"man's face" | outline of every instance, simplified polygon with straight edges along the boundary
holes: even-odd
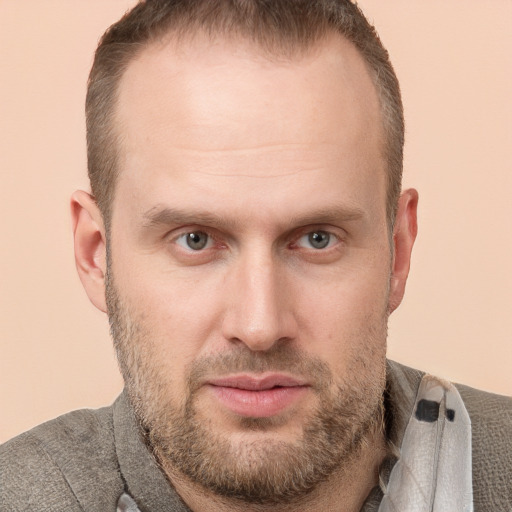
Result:
[[[130,397],[163,465],[170,474],[184,475],[219,493],[259,502],[284,500],[308,491],[350,460],[378,421],[385,376],[385,352],[391,255],[386,217],[383,139],[377,95],[363,61],[352,46],[337,36],[321,43],[304,57],[269,59],[244,41],[205,41],[199,37],[189,44],[160,43],[147,49],[129,66],[121,83],[116,125],[123,139],[110,236],[108,298],[112,329]]]

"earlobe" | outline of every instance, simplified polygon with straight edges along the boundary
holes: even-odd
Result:
[[[76,191],[71,198],[71,212],[73,228],[75,257],[75,262],[80,279],[90,300],[99,310],[106,312],[105,291],[106,257],[106,239],[103,219],[95,200],[91,195],[83,191]]]
[[[391,278],[390,286],[389,307],[389,313],[393,312],[400,304],[404,295],[407,278],[409,273],[412,250],[417,233],[417,216],[418,192],[414,189],[406,189],[402,194],[399,200],[399,204],[394,227],[393,238],[394,249]]]

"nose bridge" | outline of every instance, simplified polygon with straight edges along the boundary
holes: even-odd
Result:
[[[291,310],[289,306],[289,301],[285,300],[283,286],[285,280],[279,259],[273,255],[272,250],[261,246],[248,252],[240,257],[230,277],[230,297],[228,310],[225,317],[224,334],[226,338],[232,341],[242,341],[249,349],[258,351],[270,349],[276,342],[295,337]]]

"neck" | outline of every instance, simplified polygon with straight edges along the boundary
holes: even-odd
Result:
[[[384,434],[380,428],[377,432],[373,432],[362,442],[358,451],[343,469],[335,473],[326,481],[321,483],[309,494],[291,503],[263,505],[249,503],[218,496],[205,489],[197,483],[191,481],[164,463],[163,468],[169,479],[182,499],[193,512],[289,512],[299,510],[303,512],[359,512],[370,491],[379,483],[379,468],[387,454],[387,445]]]

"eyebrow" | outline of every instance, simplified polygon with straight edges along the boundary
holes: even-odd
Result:
[[[238,219],[235,220],[226,218],[224,216],[201,210],[181,210],[176,208],[157,206],[147,211],[143,214],[143,228],[155,228],[161,226],[196,224],[210,226],[214,227],[219,226],[223,226],[233,228],[237,227],[240,223]]]
[[[242,222],[238,219],[229,218],[223,215],[201,210],[182,210],[177,208],[162,206],[155,206],[143,214],[143,222],[142,227],[148,229],[157,228],[163,226],[167,226],[193,224],[234,229],[241,226]],[[292,215],[287,218],[283,219],[283,224],[291,226],[304,226],[312,224],[326,224],[342,222],[348,222],[360,220],[365,217],[365,212],[361,209],[357,207],[351,207],[335,205],[308,212],[302,216],[296,216]]]

